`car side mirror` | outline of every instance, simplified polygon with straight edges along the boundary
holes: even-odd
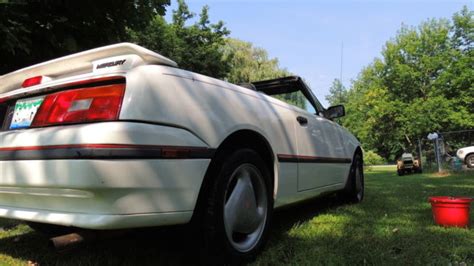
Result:
[[[330,107],[324,111],[324,117],[326,117],[328,119],[332,119],[341,117],[345,116],[345,109],[343,105],[336,105]]]

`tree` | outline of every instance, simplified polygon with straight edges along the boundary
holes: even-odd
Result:
[[[169,5],[169,0],[114,0],[94,1],[90,0],[80,1],[65,1],[32,0],[28,1],[1,1],[0,6],[0,34],[2,41],[0,45],[0,75],[20,68],[69,54],[109,44],[127,40],[126,28],[135,29],[142,28],[154,15],[165,15],[165,5]]]
[[[474,128],[474,59],[473,52],[474,24],[473,13],[465,7],[453,16],[452,21],[443,19],[426,21],[416,28],[403,26],[395,38],[387,42],[382,52],[382,59],[377,59],[360,73],[348,93],[347,114],[343,122],[363,143],[364,148],[373,150],[384,157],[393,160],[405,150],[413,149],[417,138],[426,136],[431,131],[447,131]]]
[[[188,7],[183,0],[178,0],[178,9],[173,11],[173,18],[171,23],[166,22],[162,16],[155,16],[144,29],[136,30],[131,29],[128,31],[131,41],[155,51],[176,61],[181,68],[218,78],[224,78],[229,71],[230,67],[229,63],[223,58],[223,48],[225,44],[225,38],[230,32],[224,27],[224,23],[220,21],[214,24],[210,24],[208,12],[209,8],[204,6],[197,21],[193,24],[189,25],[190,20],[194,18],[195,14],[189,11]]]
[[[226,77],[229,82],[237,84],[276,78],[293,75],[288,70],[279,66],[279,62],[277,58],[270,58],[267,51],[263,48],[255,47],[250,43],[236,39],[228,38],[224,50],[223,56],[224,60],[230,64],[230,70]],[[300,107],[305,109],[306,105],[305,98],[301,93],[296,92],[290,94],[277,96],[275,97],[286,102]]]
[[[224,60],[230,62],[231,69],[225,78],[230,82],[235,83],[244,83],[287,76],[293,75],[289,71],[284,68],[280,68],[278,58],[269,58],[268,52],[264,48],[255,47],[249,42],[242,41],[237,39],[228,38],[226,41],[226,45],[224,49]]]
[[[329,95],[326,95],[326,99],[330,105],[331,106],[337,105],[340,104],[345,104],[347,101],[347,94],[348,96],[347,90],[339,79],[334,79],[334,80],[329,90]]]

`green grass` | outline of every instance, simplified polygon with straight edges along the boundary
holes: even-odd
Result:
[[[281,213],[275,219],[273,236],[267,249],[255,264],[289,264],[298,265],[321,264],[342,264],[347,265],[360,264],[383,265],[393,264],[402,265],[439,264],[446,265],[457,262],[464,262],[470,265],[474,263],[474,230],[455,228],[444,228],[434,225],[430,205],[426,198],[435,195],[474,195],[474,174],[455,174],[445,177],[439,177],[433,174],[417,174],[398,177],[395,168],[383,167],[374,167],[366,175],[366,195],[363,203],[356,205],[339,205],[332,203],[328,197]],[[474,210],[471,214],[471,221],[474,217]]]
[[[474,265],[474,229],[444,228],[434,225],[427,197],[434,195],[457,195],[474,196],[474,172],[457,174],[441,177],[434,174],[418,174],[399,177],[392,166],[386,167],[373,167],[366,174],[366,196],[363,203],[355,205],[344,205],[333,196],[323,197],[281,210],[275,213],[270,239],[266,249],[253,264],[260,265],[315,265],[319,264],[360,265],[364,264],[375,265],[418,265],[435,264],[446,265],[464,262],[468,265]],[[48,248],[46,237],[36,233],[23,224],[15,225],[14,221],[0,220],[0,225],[4,230],[0,232],[0,265],[26,265],[29,261],[38,262],[42,265],[147,265],[192,264],[195,260],[185,229],[180,227],[154,230],[141,230],[125,236],[93,243],[65,254],[60,254]],[[474,220],[474,209],[471,213],[471,225]]]

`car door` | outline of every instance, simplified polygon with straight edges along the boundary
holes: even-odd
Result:
[[[338,125],[332,121],[327,119],[322,116],[302,111],[297,111],[295,119],[299,122],[296,128],[296,133],[298,153],[298,191],[302,191],[334,185],[343,183],[348,172],[351,160],[347,158],[346,150],[345,150],[341,132]]]

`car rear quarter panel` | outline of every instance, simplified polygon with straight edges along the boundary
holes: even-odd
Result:
[[[145,121],[185,128],[194,134],[211,148],[217,148],[231,134],[241,129],[252,130],[263,136],[269,143],[273,151],[275,164],[274,169],[275,176],[274,189],[274,195],[280,198],[288,196],[297,192],[297,163],[288,163],[283,170],[277,161],[277,154],[297,154],[295,130],[296,117],[292,106],[258,92],[205,76],[171,67],[161,66],[142,66],[134,69],[127,74],[127,88],[121,113],[119,119]]]
[[[211,147],[216,148],[228,135],[240,129],[252,129],[267,138],[275,152],[283,152],[292,153],[297,151],[294,145],[295,135],[294,127],[296,122],[291,106],[277,100],[272,101],[269,97],[260,93],[205,76],[166,66],[142,66],[134,69],[127,74],[127,90],[119,119],[145,121],[176,126],[185,128],[200,138]]]

